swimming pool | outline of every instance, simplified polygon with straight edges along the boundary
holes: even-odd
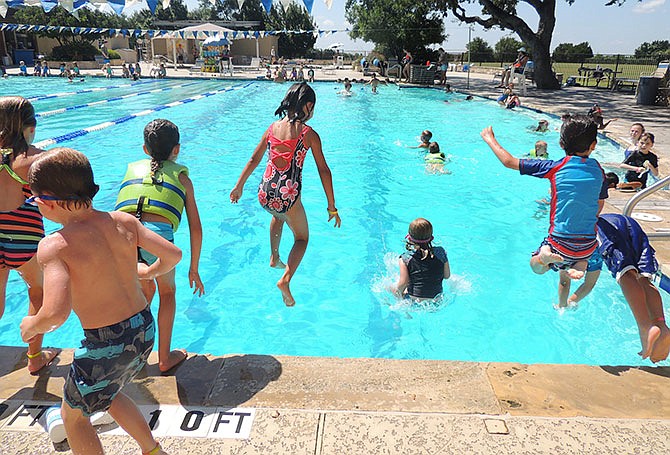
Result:
[[[118,88],[33,101],[38,113],[156,89],[163,90],[38,118],[36,142],[118,119],[123,122],[60,143],[88,154],[101,190],[94,202],[98,209],[111,210],[127,163],[142,158],[142,129],[151,118],[166,117],[180,126],[182,141],[181,162],[190,168],[203,223],[204,239],[200,272],[208,294],[193,298],[187,282],[188,259],[177,266],[178,306],[172,345],[192,352],[217,354],[236,353],[486,361],[516,361],[526,363],[646,364],[638,358],[639,342],[635,323],[617,285],[605,270],[594,292],[574,311],[559,313],[551,307],[556,301],[557,274],[533,275],[528,265],[529,256],[546,234],[549,220],[534,201],[547,195],[548,183],[504,169],[478,135],[482,128],[491,123],[501,143],[516,155],[527,153],[539,138],[548,142],[550,159],[560,158],[556,118],[526,110],[508,111],[487,100],[464,101],[462,95],[430,90],[381,87],[377,96],[354,85],[354,97],[338,97],[339,84],[314,83],[317,94],[316,114],[310,123],[320,135],[333,176],[337,206],[343,219],[339,231],[327,224],[326,201],[312,158],[305,160],[303,199],[310,224],[310,245],[291,286],[298,305],[286,309],[275,286],[281,272],[269,267],[269,215],[258,206],[256,191],[263,165],[250,177],[239,205],[228,203],[229,193],[289,85],[250,81],[201,81],[184,87],[185,80],[147,81],[138,86],[119,80],[93,79],[81,84],[57,80],[13,79],[0,81],[0,93],[33,96],[125,85]],[[399,305],[383,288],[397,276],[397,260],[409,222],[420,215],[434,224],[436,243],[447,248],[452,270],[445,303],[438,307],[415,308]],[[21,345],[18,326],[27,309],[25,288],[16,274],[12,274],[5,314],[0,321],[0,344]],[[427,127],[450,158],[451,175],[426,175],[420,151],[406,147],[416,144],[419,133]],[[46,337],[45,344],[75,348],[82,336],[73,316],[64,327]],[[601,140],[594,156],[602,161],[618,160],[622,151],[608,140]],[[213,91],[217,94],[137,117],[130,115]],[[188,230],[185,223],[174,239],[188,257]],[[544,134],[528,132],[540,118],[549,118],[551,131]],[[289,232],[280,249],[285,258],[291,245]]]

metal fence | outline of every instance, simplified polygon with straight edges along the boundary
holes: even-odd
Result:
[[[638,79],[642,75],[649,75],[655,71],[662,58],[637,58],[631,55],[619,54],[604,55],[599,54],[592,57],[580,56],[570,56],[569,61],[558,61],[552,58],[552,67],[555,73],[563,74],[563,81],[572,76],[591,75],[597,67],[605,71],[605,75],[611,75],[607,79],[607,84],[601,83],[594,77],[580,79],[582,85],[596,86],[608,88],[613,79]],[[512,64],[517,56],[509,54],[496,61],[481,62],[473,59],[472,63],[479,66],[498,67],[503,68]],[[467,54],[465,56],[467,62]]]

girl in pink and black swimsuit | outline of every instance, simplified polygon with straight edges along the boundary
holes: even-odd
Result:
[[[335,219],[335,227],[340,227],[341,221],[335,205],[331,173],[322,151],[320,136],[305,123],[313,116],[316,96],[313,90],[308,84],[303,82],[291,86],[275,113],[281,118],[266,130],[230,194],[231,203],[237,203],[242,195],[245,182],[260,163],[267,149],[268,163],[258,190],[259,203],[273,216],[270,225],[271,252],[270,266],[285,270],[277,285],[281,292],[284,303],[288,306],[296,305],[289,286],[292,277],[304,256],[309,236],[308,226],[305,211],[300,198],[302,183],[302,169],[307,151],[311,149],[327,199],[328,221]],[[294,242],[286,264],[280,259],[279,248],[284,223],[288,224],[294,236]]]

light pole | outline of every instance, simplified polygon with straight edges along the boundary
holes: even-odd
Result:
[[[467,88],[469,91],[470,87],[470,77],[471,55],[471,39],[472,25],[468,25],[468,61],[467,82]]]

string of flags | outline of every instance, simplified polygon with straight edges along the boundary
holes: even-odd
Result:
[[[325,30],[277,30],[255,31],[194,31],[147,29],[105,28],[57,26],[20,24],[1,23],[0,31],[30,32],[34,33],[49,32],[68,33],[78,35],[94,35],[134,37],[146,37],[151,38],[165,36],[186,39],[202,39],[203,34],[206,37],[215,36],[233,40],[238,39],[257,39],[280,34],[311,34],[317,38],[341,32],[350,32],[350,29]]]
[[[136,6],[144,0],[0,0],[0,16],[5,17],[9,8],[17,8],[29,6],[41,6],[45,12],[48,12],[58,5],[62,7],[69,12],[76,15],[78,10],[85,7],[108,12],[111,10],[115,13],[120,15],[127,6]],[[269,13],[274,2],[279,2],[286,8],[288,4],[301,2],[310,14],[313,6],[314,0],[260,0],[267,13]],[[153,15],[160,0],[145,0]],[[168,8],[170,4],[170,0],[161,0],[163,8]],[[323,0],[329,10],[332,6],[332,0]],[[236,0],[240,9],[246,0]],[[213,5],[216,0],[210,0]]]

